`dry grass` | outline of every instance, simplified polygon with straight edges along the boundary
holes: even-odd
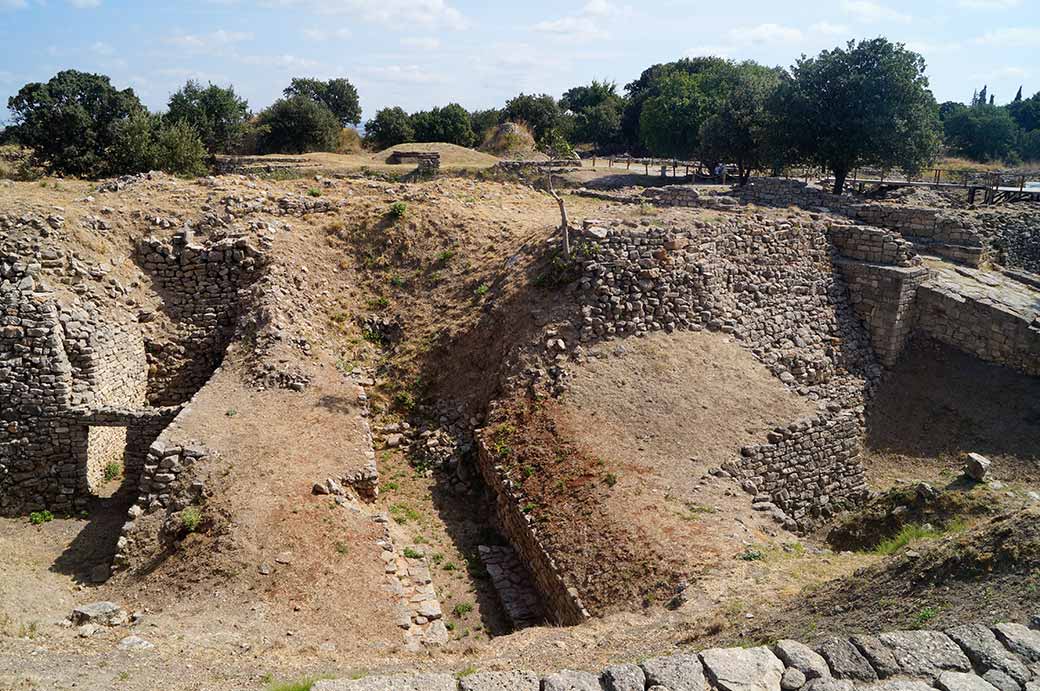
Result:
[[[497,126],[488,131],[480,147],[481,150],[498,156],[512,158],[525,157],[536,150],[535,138],[529,127],[524,123],[515,123],[509,122]]]
[[[336,153],[341,154],[359,154],[363,151],[362,140],[360,135],[355,128],[344,127],[340,133]]]

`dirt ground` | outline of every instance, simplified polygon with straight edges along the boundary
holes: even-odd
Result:
[[[759,626],[782,603],[886,558],[868,553],[832,553],[820,540],[795,538],[750,511],[746,495],[730,481],[703,478],[704,471],[768,429],[812,412],[804,400],[790,394],[745,351],[719,334],[658,335],[600,346],[577,372],[559,419],[589,456],[601,459],[597,496],[697,579],[686,605],[668,612],[659,601],[571,628],[539,627],[509,634],[493,591],[474,554],[487,538],[488,508],[479,495],[455,496],[442,478],[416,471],[400,451],[379,451],[381,494],[377,503],[346,509],[310,492],[312,483],[361,466],[365,449],[352,376],[369,378],[375,427],[435,411],[399,405],[403,395],[452,399],[474,414],[497,392],[507,350],[555,319],[571,294],[537,284],[559,216],[552,199],[527,187],[451,176],[409,186],[366,179],[313,180],[323,166],[381,165],[312,156],[305,178],[277,181],[240,175],[188,182],[164,176],[101,194],[93,183],[60,180],[0,185],[0,209],[9,214],[60,212],[68,221],[60,241],[84,261],[109,265],[138,307],[155,308],[156,298],[129,257],[135,240],[149,233],[171,234],[152,219],[196,220],[206,209],[221,210],[224,198],[320,197],[337,203],[335,210],[299,218],[256,213],[251,219],[290,223],[272,235],[274,313],[285,333],[264,363],[299,366],[312,376],[304,393],[257,389],[249,380],[255,360],[240,344],[233,346],[220,373],[183,422],[182,433],[218,450],[208,511],[216,529],[188,540],[143,577],[117,576],[101,587],[87,584],[85,574],[112,554],[130,501],[126,491],[98,501],[88,514],[33,526],[24,517],[0,521],[0,689],[264,689],[274,680],[409,669],[593,668],[727,637],[766,638],[775,628]],[[915,348],[899,368],[904,386],[880,392],[891,412],[872,421],[868,477],[878,484],[933,476],[954,469],[953,454],[970,446],[995,458],[995,476],[1022,485],[1036,470],[1036,384]],[[420,653],[406,652],[381,583],[376,513],[392,514],[403,547],[424,551],[431,560],[433,583],[452,629],[449,645]],[[74,606],[105,598],[142,613],[142,623],[82,638],[61,623]],[[572,218],[709,219],[714,212],[644,209],[567,196]],[[374,313],[399,321],[402,340],[382,347],[366,339],[356,319]],[[444,151],[446,166],[490,166],[483,154]],[[149,651],[123,652],[116,643],[132,632],[155,644]],[[108,232],[85,230],[79,222],[95,215],[112,223]],[[408,206],[402,219],[390,219],[387,208],[397,200]],[[271,562],[273,572],[262,576],[258,565]],[[598,167],[588,178],[614,175]]]
[[[922,479],[941,484],[954,481],[963,469],[963,453],[976,452],[993,460],[991,476],[1000,481],[1036,483],[1040,477],[1040,379],[1022,375],[1008,368],[988,363],[931,340],[919,339],[910,344],[879,390],[868,415],[865,461],[868,482],[881,490],[898,482]]]

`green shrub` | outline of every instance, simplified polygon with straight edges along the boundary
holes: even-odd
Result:
[[[121,476],[123,471],[122,466],[116,462],[110,462],[105,467],[103,473],[103,478],[105,482],[110,482]]]
[[[185,176],[197,176],[205,174],[207,170],[206,163],[207,151],[197,131],[185,121],[179,121],[172,124],[164,122],[158,133],[156,143],[156,159],[158,167],[165,172]]]
[[[258,139],[257,144],[260,153],[291,153],[300,154],[313,151],[336,151],[342,127],[335,116],[325,105],[304,96],[295,96],[287,99],[280,99],[259,114],[257,118]]]
[[[311,188],[307,191],[307,195],[313,197],[322,197],[322,191],[317,188]]]
[[[156,139],[156,132],[159,126],[159,119],[145,112],[138,112],[112,126],[112,143],[107,153],[108,163],[112,173],[130,174],[158,169]]]
[[[29,518],[31,525],[40,525],[54,520],[54,515],[48,509],[36,512],[31,512]]]
[[[190,506],[181,511],[180,521],[183,528],[189,533],[197,531],[202,522],[202,512],[198,507]]]
[[[914,623],[917,628],[921,628],[925,626],[939,614],[939,610],[937,607],[925,606],[914,615]]]
[[[765,558],[764,554],[759,550],[748,546],[739,556],[740,559],[744,561],[760,561]]]
[[[406,547],[403,552],[403,554],[406,558],[413,559],[420,559],[424,556],[422,552],[417,550],[410,547]]]
[[[406,215],[407,209],[406,203],[398,201],[391,204],[389,208],[389,215],[391,219],[398,220],[402,218]]]
[[[452,611],[456,618],[461,618],[474,610],[474,604],[467,602],[460,602],[455,605]]]

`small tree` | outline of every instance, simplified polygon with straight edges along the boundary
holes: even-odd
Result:
[[[642,140],[640,129],[642,110],[647,100],[658,94],[660,86],[668,76],[679,73],[697,75],[726,63],[724,59],[716,57],[683,58],[674,62],[653,65],[642,72],[639,78],[625,85],[624,89],[626,95],[625,104],[621,118],[621,136],[623,144],[633,150],[639,151],[642,147]]]
[[[402,108],[396,106],[381,109],[376,113],[375,117],[367,122],[365,126],[366,139],[376,148],[383,149],[414,140],[414,131],[409,117]]]
[[[108,168],[106,154],[113,143],[114,125],[145,110],[131,88],[121,91],[114,89],[107,76],[67,70],[59,73],[47,82],[26,84],[8,102],[8,109],[12,112],[16,140],[32,150],[35,162],[54,172],[92,177],[105,174]]]
[[[591,143],[602,148],[609,148],[618,144],[621,137],[621,118],[625,100],[616,91],[616,85],[612,82],[601,82],[594,80],[590,85],[571,88],[560,99],[560,108],[573,114],[574,128],[571,139],[576,142]]]
[[[307,98],[322,104],[332,112],[339,121],[342,126],[359,124],[361,120],[361,109],[357,90],[347,79],[339,78],[326,81],[307,78],[294,78],[289,86],[282,92],[287,99],[299,96]]]
[[[291,98],[278,100],[258,115],[258,147],[261,153],[304,153],[312,151],[334,151],[338,143],[341,127],[335,115],[323,105],[309,98],[296,96]]]
[[[543,153],[549,157],[550,162],[566,158],[574,158],[574,152],[567,140],[556,130],[550,130],[544,137],[538,148]],[[552,169],[550,165],[547,169],[547,185],[549,193],[558,204],[561,217],[559,229],[565,257],[570,258],[571,254],[569,231],[569,222],[564,200],[554,189]]]
[[[210,153],[230,153],[236,151],[240,146],[249,112],[247,101],[239,97],[231,86],[224,88],[210,83],[205,89],[196,81],[190,80],[169,98],[166,119],[172,122],[183,120],[195,128]]]
[[[848,172],[861,165],[897,167],[913,173],[937,155],[940,142],[937,105],[928,87],[924,61],[921,56],[883,38],[877,38],[822,52],[815,58],[801,58],[793,68],[790,78],[784,78],[771,103],[776,123],[775,132],[788,140],[801,160],[826,167],[834,173],[834,193],[842,193]]]
[[[184,176],[197,176],[206,173],[205,161],[207,154],[206,148],[199,133],[186,121],[181,120],[172,123],[164,122],[160,128],[156,140],[156,158],[161,169],[167,172]]]
[[[1026,99],[1018,100],[1013,102],[1007,106],[1008,112],[1020,127],[1027,132],[1030,131],[1040,129],[1040,92],[1039,92]]]
[[[112,143],[106,154],[110,174],[130,174],[158,169],[156,145],[156,135],[158,124],[156,116],[141,112],[113,124]]]

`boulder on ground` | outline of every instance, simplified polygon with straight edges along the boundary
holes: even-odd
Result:
[[[128,613],[113,602],[104,601],[79,606],[74,609],[71,616],[73,625],[89,624],[109,626],[119,626],[128,622]]]
[[[991,461],[986,457],[976,453],[968,453],[966,456],[966,465],[964,471],[965,475],[977,482],[984,482],[991,466]]]

